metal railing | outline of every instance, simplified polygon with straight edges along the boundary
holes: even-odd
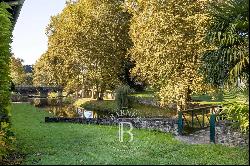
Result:
[[[215,142],[215,124],[222,110],[221,106],[215,105],[213,106],[207,106],[190,109],[186,109],[188,110],[178,112],[178,132],[181,136],[182,135],[185,133],[192,132],[200,129],[204,129],[205,128],[210,127],[210,140],[211,142]],[[201,118],[198,117],[200,116]],[[189,130],[187,131],[184,130]]]

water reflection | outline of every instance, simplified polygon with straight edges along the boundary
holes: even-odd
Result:
[[[82,108],[77,108],[73,106],[53,106],[55,107],[50,107],[45,110],[54,115],[52,116],[59,117],[74,118],[78,117],[87,118],[108,118],[112,117],[112,113],[111,113],[107,111],[92,111],[86,110]]]
[[[131,118],[142,117],[137,114],[135,110],[113,110],[112,112],[106,111],[94,111],[86,110],[83,108],[75,107],[71,105],[69,106],[56,106],[50,107],[45,110],[52,114],[53,114],[54,117],[58,117],[75,118],[79,117],[84,118],[118,118],[116,117]]]

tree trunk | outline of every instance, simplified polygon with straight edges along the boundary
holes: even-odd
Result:
[[[187,109],[188,103],[188,95],[190,95],[188,91],[189,88],[185,88],[185,92],[183,96],[182,103],[182,109],[185,110]]]
[[[187,102],[191,102],[192,100],[191,96],[192,92],[193,91],[189,88],[191,87],[188,87],[187,92]]]
[[[100,93],[99,91],[98,100],[103,100],[104,98],[104,91],[102,89]]]
[[[100,85],[96,84],[96,99],[99,100],[100,100],[99,97],[100,95],[99,86]]]
[[[85,96],[85,86],[83,84],[82,88],[82,92],[81,95],[83,99]]]
[[[95,97],[94,93],[95,91],[94,86],[91,91],[91,99],[94,99],[94,95]]]
[[[84,74],[82,74],[82,94],[81,95],[83,99],[85,96],[85,92],[84,79]],[[84,71],[84,67],[82,67],[82,71]]]
[[[75,94],[76,99],[78,99],[78,89],[77,91],[76,89]]]
[[[188,89],[185,89],[185,91],[180,97],[178,102],[177,103],[177,109],[178,113],[180,111],[185,111],[187,108],[188,100],[188,96],[187,98],[188,94]]]

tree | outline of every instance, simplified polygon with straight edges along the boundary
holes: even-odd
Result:
[[[249,35],[248,31],[249,21],[249,0],[225,0],[210,6],[210,11],[212,18],[207,32],[206,41],[211,45],[211,49],[206,52],[203,57],[203,64],[201,70],[205,77],[207,82],[217,86],[221,86],[225,84],[231,84],[237,82],[238,78],[248,80],[249,76],[249,47]]]
[[[201,55],[207,48],[204,40],[207,24],[208,26],[209,16],[206,8],[209,1],[160,0],[150,0],[146,1],[138,0],[127,1],[127,8],[133,15],[131,22],[130,35],[135,46],[131,50],[132,60],[136,61],[136,66],[133,71],[134,75],[139,75],[144,78],[155,88],[160,99],[163,105],[174,102],[179,106],[182,105],[185,110],[191,92],[197,92],[203,90],[208,87],[204,84],[202,75],[197,72],[201,62]]]
[[[143,91],[146,85],[146,83],[137,79],[137,77],[132,75],[131,72],[131,71],[135,66],[135,62],[132,62],[129,55],[123,60],[122,65],[120,71],[120,73],[118,77],[120,81],[121,81],[123,85],[127,85],[132,89],[139,92],[139,91]]]
[[[46,64],[45,68],[41,67],[40,72],[46,68],[53,68],[53,70],[48,70],[45,72],[56,72],[56,76],[52,74],[53,80],[67,88],[76,87],[92,87],[96,90],[99,98],[102,99],[103,93],[106,89],[114,89],[119,82],[118,77],[123,60],[127,54],[127,50],[132,44],[128,34],[129,28],[129,23],[130,15],[121,9],[122,0],[80,0],[76,3],[68,3],[63,12],[58,15],[51,18],[51,22],[47,29],[47,33],[49,40],[49,47],[45,58],[42,67]]]
[[[33,66],[31,65],[24,65],[24,69],[26,76],[25,80],[26,78],[26,85],[33,85]]]
[[[200,71],[204,74],[206,82],[216,86],[224,91],[223,113],[226,113],[227,119],[230,120],[234,120],[241,130],[247,133],[249,130],[249,91],[248,87],[249,83],[249,30],[249,0],[227,0],[214,4],[210,5],[211,21],[206,36],[206,42],[211,45],[210,49],[206,51],[202,58],[203,64]],[[238,82],[238,78],[245,82],[246,87],[237,86]]]
[[[10,70],[11,68],[11,78],[14,84],[17,85],[21,85],[26,84],[26,75],[23,64],[22,65],[23,61],[23,60],[19,58],[15,58],[13,55],[11,58]]]

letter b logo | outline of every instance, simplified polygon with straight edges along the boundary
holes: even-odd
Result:
[[[133,129],[132,123],[128,122],[120,122],[119,125],[119,141],[122,142],[123,142],[124,138],[124,133],[128,133],[130,135],[130,139],[129,142],[133,141],[133,134],[131,132]],[[124,124],[128,124],[130,128],[129,130],[125,131],[124,130]]]

